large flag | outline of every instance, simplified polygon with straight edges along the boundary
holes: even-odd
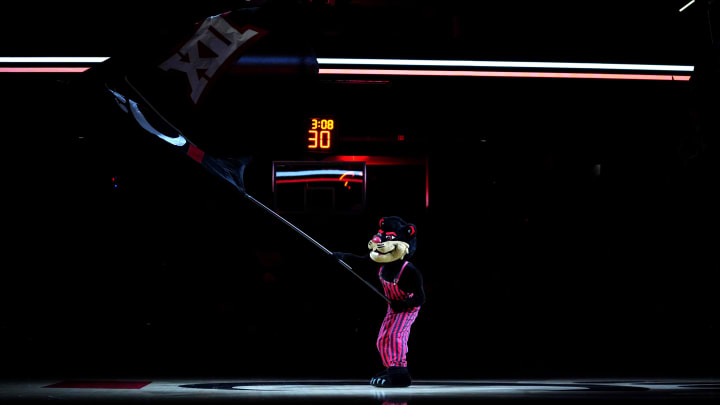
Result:
[[[291,14],[292,8],[261,8],[256,11],[242,10],[238,13],[230,12],[209,17],[196,24],[194,31],[172,51],[160,58],[150,57],[137,63],[133,60],[110,61],[96,69],[91,69],[92,81],[103,83],[105,95],[111,97],[119,109],[144,132],[157,138],[195,161],[236,188],[244,197],[294,230],[329,256],[334,257],[331,252],[298,228],[254,198],[246,192],[243,175],[253,148],[249,147],[242,154],[219,157],[190,140],[199,132],[211,132],[219,127],[214,125],[218,114],[212,114],[217,104],[211,102],[213,88],[226,76],[232,76],[232,68],[254,46],[278,32],[272,45],[286,50],[284,41],[293,41],[293,24],[286,24],[289,18],[298,21],[298,16]],[[271,107],[257,100],[263,94],[252,94],[248,89],[263,90],[251,85],[237,90],[242,97],[236,97],[237,104],[229,107],[244,113],[237,119],[237,131],[247,130],[242,142],[251,145],[250,139],[258,136],[248,129],[253,121],[259,120],[251,114]],[[300,80],[305,73],[317,74],[317,59],[271,55],[273,70]],[[339,258],[339,263],[386,301],[386,297]],[[277,69],[278,59],[282,60],[293,68]],[[190,128],[194,135],[188,135],[184,128]],[[246,107],[250,104],[256,105],[255,109]],[[254,62],[264,58],[251,58]],[[259,53],[267,59],[267,54]]]
[[[268,35],[269,30],[250,24],[238,24],[237,20],[253,16],[253,10],[242,10],[239,17],[231,12],[211,16],[196,24],[191,35],[165,54],[147,56],[147,51],[135,60],[129,59],[111,60],[90,75],[99,76],[107,92],[123,112],[144,131],[158,138],[199,163],[213,174],[221,177],[240,191],[245,192],[243,173],[252,151],[245,151],[242,156],[215,157],[189,139],[194,136],[203,136],[198,129],[206,128],[208,132],[218,132],[218,123],[204,122],[217,117],[205,111],[213,107],[204,107],[213,87],[225,75],[229,74],[234,63],[256,43]],[[194,135],[187,135],[186,130],[194,131]]]

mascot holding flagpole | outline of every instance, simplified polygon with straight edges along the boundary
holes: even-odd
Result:
[[[336,252],[335,256],[341,260],[351,259],[364,260],[368,258],[379,265],[378,276],[385,295],[389,301],[386,314],[381,326],[376,345],[385,369],[373,377],[369,382],[376,387],[408,387],[412,382],[407,366],[408,341],[411,327],[425,301],[422,276],[418,269],[408,260],[416,248],[416,226],[406,222],[400,217],[392,216],[381,218],[377,232],[368,243],[369,254],[361,256],[347,253]]]

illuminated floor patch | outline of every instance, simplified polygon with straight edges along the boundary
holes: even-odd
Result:
[[[333,382],[284,382],[277,382],[249,383],[192,384],[179,386],[183,388],[225,390],[235,390],[265,393],[274,393],[280,396],[320,396],[324,397],[343,396],[360,397],[374,394],[378,392],[388,391],[388,389],[380,389],[365,383],[341,381]],[[507,394],[521,394],[529,392],[578,391],[590,390],[586,386],[567,384],[529,384],[477,383],[456,383],[452,382],[430,383],[419,382],[409,387],[393,389],[397,392],[402,392],[408,395],[451,395],[500,393]]]
[[[6,404],[13,401],[40,400],[51,399],[69,401],[202,401],[228,400],[249,403],[324,401],[350,401],[356,404],[401,403],[416,400],[427,402],[445,403],[454,401],[511,399],[515,401],[552,400],[592,401],[596,404],[624,399],[637,400],[675,400],[716,403],[720,392],[720,379],[671,379],[625,380],[621,379],[589,380],[554,379],[550,380],[417,380],[408,388],[380,388],[369,385],[366,380],[232,379],[221,380],[211,379],[147,379],[139,378],[134,379],[123,379],[44,381],[0,381],[0,403]]]
[[[63,381],[45,386],[44,388],[68,388],[91,389],[140,389],[151,383],[150,381]]]

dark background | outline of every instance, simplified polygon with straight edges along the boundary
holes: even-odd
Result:
[[[695,74],[691,82],[529,79],[395,78],[383,83],[351,84],[320,80],[284,88],[275,84],[261,99],[282,98],[284,108],[261,109],[267,125],[251,144],[255,158],[245,174],[249,193],[271,205],[270,165],[273,160],[319,159],[297,147],[296,139],[304,137],[299,119],[306,114],[332,114],[355,126],[346,135],[408,136],[404,146],[357,145],[344,153],[428,158],[431,203],[426,208],[422,196],[368,183],[368,206],[360,213],[291,214],[286,217],[330,249],[362,253],[381,215],[400,215],[418,226],[418,251],[413,261],[424,274],[427,300],[411,334],[409,361],[414,378],[458,378],[516,376],[717,376],[718,353],[717,228],[717,124],[712,79]],[[247,376],[367,378],[381,367],[374,345],[385,303],[332,260],[190,160],[129,126],[109,103],[72,90],[78,76],[5,74],[1,75],[3,129],[4,262],[0,287],[2,376],[106,376],[132,375]],[[488,5],[471,2],[352,1],[310,10],[308,41],[319,56],[381,57],[684,64],[704,68],[714,54],[702,3],[678,15],[684,1],[518,2]],[[127,2],[111,7],[36,4],[2,8],[2,54],[10,56],[111,56],[131,53],[151,38],[169,36],[206,16],[246,4],[226,1],[191,7]],[[247,114],[239,104],[238,114],[212,123],[214,147],[243,148]],[[406,185],[423,184],[416,170],[408,170]],[[362,274],[375,281],[374,268]],[[375,176],[391,176],[375,167]]]

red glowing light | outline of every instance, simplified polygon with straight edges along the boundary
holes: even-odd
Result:
[[[319,74],[354,75],[391,75],[414,76],[446,76],[469,77],[505,77],[528,78],[599,79],[634,80],[651,80],[686,81],[690,80],[690,76],[678,75],[634,74],[585,73],[567,72],[531,72],[509,71],[465,71],[443,70],[418,70],[396,69],[319,69]]]

